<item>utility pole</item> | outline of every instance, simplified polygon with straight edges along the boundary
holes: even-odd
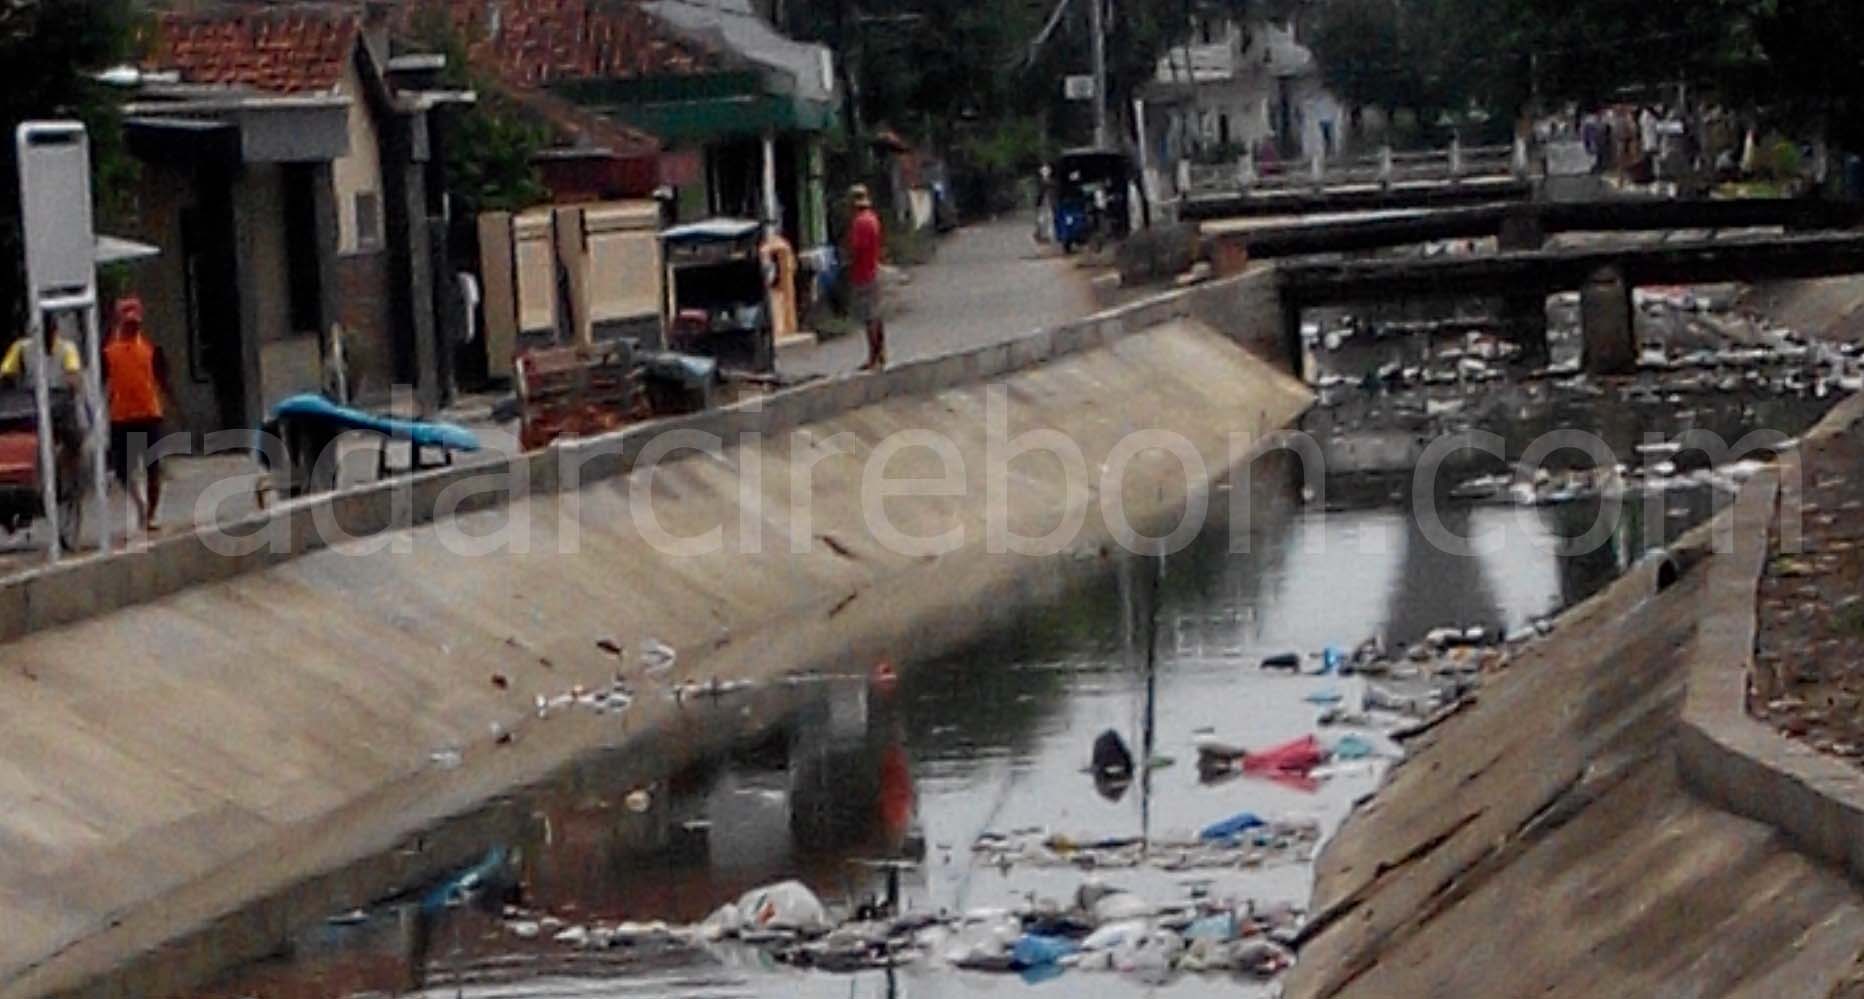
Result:
[[[1095,146],[1103,149],[1108,145],[1107,90],[1105,0],[1090,0],[1090,29],[1092,38],[1094,93]]]

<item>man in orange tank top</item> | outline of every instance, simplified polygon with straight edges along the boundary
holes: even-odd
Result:
[[[110,460],[114,474],[136,506],[144,530],[154,530],[161,492],[160,461],[147,460],[145,492],[139,496],[133,486],[130,473],[135,465],[143,464],[142,455],[162,437],[168,400],[173,399],[162,349],[147,337],[143,323],[143,305],[139,298],[130,295],[118,301],[110,338],[102,351],[110,420]]]

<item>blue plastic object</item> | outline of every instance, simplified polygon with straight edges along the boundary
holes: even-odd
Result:
[[[1207,826],[1200,835],[1204,841],[1222,841],[1234,839],[1248,831],[1266,825],[1265,821],[1252,812],[1243,812]]]
[[[503,872],[510,858],[509,852],[502,845],[491,848],[480,862],[435,886],[421,899],[420,906],[422,911],[432,913],[462,901],[471,893]]]
[[[1062,958],[1079,950],[1079,944],[1074,940],[1064,937],[1035,934],[1025,934],[1012,945],[1011,956],[1013,967],[1020,970],[1038,968],[1055,965]]]
[[[1331,674],[1339,671],[1350,662],[1350,656],[1346,651],[1336,646],[1328,646],[1323,653],[1323,673]]]
[[[1185,930],[1183,936],[1187,941],[1208,940],[1223,942],[1234,939],[1237,934],[1237,925],[1234,913],[1225,912],[1200,918],[1192,923]]]
[[[372,432],[397,440],[409,441],[418,446],[444,448],[451,451],[472,452],[480,450],[481,444],[472,431],[454,424],[400,419],[339,405],[320,395],[307,393],[288,397],[272,409],[272,419],[277,420],[288,418],[323,421],[346,429]]]
[[[1332,755],[1338,760],[1360,760],[1368,758],[1374,755],[1375,749],[1367,740],[1355,735],[1345,735],[1332,748]]]
[[[1331,706],[1341,704],[1345,696],[1337,690],[1324,690],[1308,694],[1304,699],[1308,703],[1323,706]]]

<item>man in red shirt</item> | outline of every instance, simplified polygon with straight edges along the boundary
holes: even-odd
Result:
[[[868,344],[868,359],[862,370],[873,370],[885,367],[885,332],[881,309],[879,269],[883,240],[881,223],[873,208],[869,192],[865,185],[856,185],[849,191],[855,213],[848,234],[849,279],[851,287],[851,311],[854,319],[864,326]]]
[[[133,295],[117,301],[116,320],[102,352],[110,422],[109,460],[115,475],[138,511],[144,531],[154,531],[162,488],[160,463],[146,458],[146,451],[163,437],[165,414],[173,394],[163,353],[145,332],[143,302]],[[137,465],[143,466],[145,485],[141,495],[135,490],[131,475]]]

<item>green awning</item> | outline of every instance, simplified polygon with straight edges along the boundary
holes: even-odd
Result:
[[[835,128],[836,116],[833,105],[770,91],[769,80],[758,72],[730,72],[679,76],[665,76],[634,79],[577,81],[556,86],[553,91],[593,112],[604,114],[675,144],[748,137],[774,132],[822,132]]]
[[[787,97],[758,96],[605,106],[590,108],[656,136],[671,144],[700,143],[717,139],[752,137],[769,133],[827,131],[836,123],[832,107]]]

